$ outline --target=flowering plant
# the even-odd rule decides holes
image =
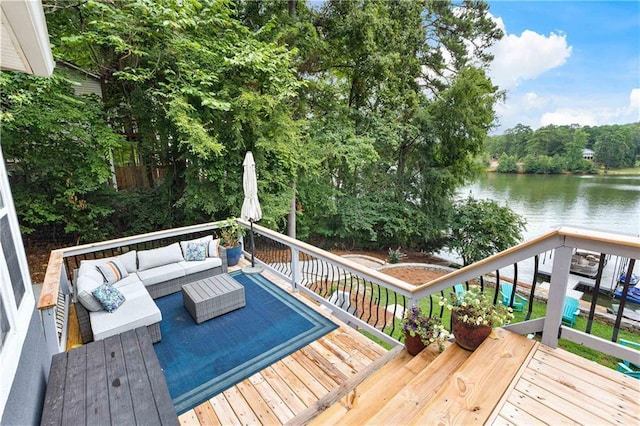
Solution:
[[[440,305],[445,307],[452,312],[456,314],[457,318],[465,323],[478,326],[485,325],[492,327],[496,327],[504,324],[508,324],[514,317],[512,308],[499,304],[493,304],[493,302],[486,293],[482,292],[480,286],[472,285],[469,289],[460,294],[452,293],[450,300],[445,297],[441,299]]]
[[[449,332],[445,329],[441,322],[440,318],[436,317],[430,317],[423,313],[420,307],[413,307],[406,311],[401,324],[404,331],[413,336],[419,335],[424,345],[427,346],[431,343],[437,342],[440,351],[444,351],[444,343],[450,336]]]
[[[240,243],[240,239],[244,236],[246,231],[244,227],[243,227],[232,218],[230,218],[223,222],[220,229],[221,243],[224,247],[229,248],[235,247]]]

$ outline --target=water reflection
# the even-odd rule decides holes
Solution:
[[[582,227],[632,235],[640,235],[640,176],[582,176],[560,175],[516,175],[489,173],[480,177],[477,182],[461,189],[459,193],[463,197],[470,194],[479,199],[491,199],[508,206],[527,220],[527,227],[525,233],[525,240],[547,232],[553,228],[562,225]]]

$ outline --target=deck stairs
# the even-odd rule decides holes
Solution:
[[[309,423],[313,425],[339,424],[344,425],[435,424],[483,424],[490,420],[494,409],[517,374],[538,343],[502,329],[497,329],[495,338],[489,338],[474,352],[467,351],[454,344],[449,345],[445,351],[438,355],[437,349],[429,347],[413,358],[404,349],[391,361],[341,399],[329,407]]]

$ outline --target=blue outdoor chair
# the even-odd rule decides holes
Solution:
[[[633,378],[640,379],[640,365],[632,363],[629,361],[623,361],[618,363],[618,371]],[[635,342],[629,341],[624,339],[620,339],[621,345],[626,346],[632,347],[636,349],[640,350],[640,344]]]
[[[500,288],[501,299],[501,303],[506,306],[510,306],[511,296],[513,292],[513,285],[509,283],[501,283]],[[512,307],[513,311],[519,312],[523,312],[528,300],[524,297],[516,293],[514,298]]]
[[[569,325],[567,326],[573,327],[576,319],[580,312],[579,306],[579,302],[577,299],[570,297],[565,297],[562,316],[562,324]]]
[[[454,285],[454,288],[455,294],[458,299],[459,300],[463,298],[466,290],[465,289],[464,285],[461,283]]]

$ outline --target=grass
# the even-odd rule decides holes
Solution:
[[[619,361],[621,360],[579,344],[574,343],[565,339],[560,339],[558,345],[567,351],[596,362],[609,368],[616,369]],[[429,298],[422,299],[418,305],[428,314],[432,316],[441,316],[443,324],[447,325],[450,324],[450,312],[445,309],[440,315],[441,309],[438,303],[440,299],[439,295],[434,295],[433,299],[432,310],[430,310],[430,305]],[[613,327],[594,319],[590,334],[610,341],[613,335]],[[534,301],[532,310],[531,319],[540,318],[546,316],[546,303]],[[622,339],[634,342],[640,343],[640,334],[625,330],[620,329],[618,333],[618,342]],[[573,328],[580,331],[585,331],[587,326],[587,318],[584,316],[579,316],[576,320]],[[403,332],[400,325],[400,320],[396,320],[395,325],[395,331],[391,336],[401,341],[403,337]],[[514,312],[514,319],[511,323],[516,323],[524,321],[529,306],[525,306],[525,312]],[[490,287],[485,287],[485,291],[493,297],[495,293],[495,289]],[[372,336],[367,336],[385,347],[390,346],[387,344],[383,344]]]

